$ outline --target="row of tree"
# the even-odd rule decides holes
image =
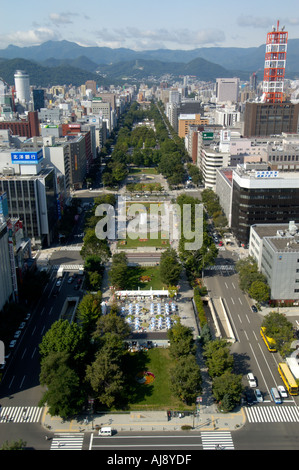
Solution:
[[[173,287],[178,285],[179,280],[182,268],[175,250],[170,247],[161,254],[159,269],[160,269],[160,277],[163,283],[164,284],[169,287]],[[125,290],[132,288],[129,284],[130,280],[129,273],[129,269],[126,256],[124,252],[122,252],[113,254],[111,265],[109,272],[109,277],[110,285],[116,290]]]
[[[257,264],[253,258],[250,256],[246,258],[239,260],[236,264],[236,269],[239,275],[239,284],[241,289],[249,294],[252,298],[258,302],[268,302],[270,295],[270,289],[267,283],[266,276],[259,271]]]
[[[109,408],[115,404],[126,400],[127,394],[125,387],[126,382],[124,374],[123,360],[125,353],[124,340],[129,334],[128,326],[113,308],[108,315],[101,315],[101,296],[89,294],[86,300],[84,297],[78,309],[78,322],[70,322],[61,319],[54,323],[44,336],[40,345],[41,370],[40,375],[40,382],[46,389],[39,406],[47,404],[50,416],[58,415],[65,419],[81,411],[83,407],[87,405],[87,397],[93,397],[100,406]]]
[[[196,359],[196,354],[197,348],[193,338],[193,334],[191,329],[183,325],[178,321],[168,332],[168,336],[170,343],[170,354],[175,361],[175,365],[171,370],[171,389],[175,396],[176,396],[188,405],[193,405],[196,401],[196,397],[202,392],[202,380],[200,368]]]
[[[281,355],[282,357],[286,357],[290,355],[293,349],[291,346],[295,336],[294,333],[294,329],[292,323],[288,320],[284,314],[277,312],[273,311],[263,317],[262,327],[265,327],[265,332],[267,336],[275,341],[277,350]]]
[[[212,379],[212,392],[220,410],[226,412],[232,411],[240,402],[243,390],[242,381],[242,375],[238,375],[233,372],[234,366],[234,359],[230,352],[229,343],[225,340],[221,339],[217,339],[206,342],[203,348],[203,354],[209,375]]]

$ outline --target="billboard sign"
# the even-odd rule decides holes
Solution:
[[[279,176],[279,172],[277,171],[256,171],[255,174],[256,177],[259,178],[275,178]]]
[[[214,138],[214,133],[212,132],[203,132],[202,135],[202,139],[205,140],[213,140]]]
[[[43,158],[43,151],[41,148],[40,150],[31,152],[11,152],[11,158],[12,164],[38,164]]]

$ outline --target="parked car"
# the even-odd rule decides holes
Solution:
[[[31,315],[31,313],[27,313],[26,318],[25,316],[25,321],[28,321],[30,319]]]
[[[56,287],[57,287],[61,286],[62,282],[61,278],[60,280],[59,278],[56,282]]]
[[[288,394],[284,386],[280,385],[278,386],[277,387],[278,391],[282,398],[287,398],[288,396]]]
[[[247,406],[250,406],[254,404],[254,396],[251,390],[246,390],[245,393],[245,397]]]
[[[258,402],[263,402],[263,397],[261,391],[259,389],[255,389],[255,395]]]
[[[71,284],[73,282],[74,278],[75,277],[71,276],[68,278],[68,283]]]
[[[257,385],[256,380],[254,376],[251,372],[247,374],[247,377],[249,384],[250,387],[253,388],[257,387]]]
[[[14,337],[15,339],[19,338],[21,334],[21,330],[19,330],[15,332]]]
[[[254,305],[252,305],[251,308],[253,312],[257,313],[258,311],[257,307]]]
[[[16,340],[12,340],[9,345],[9,348],[14,348],[15,346],[17,341]]]
[[[20,326],[19,324],[19,329],[21,330],[25,328],[26,324],[25,322],[21,322]]]

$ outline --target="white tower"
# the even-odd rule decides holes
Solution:
[[[21,70],[17,70],[14,75],[16,93],[16,97],[18,101],[25,103],[23,102],[29,103],[30,99],[30,93],[29,76],[27,72]]]

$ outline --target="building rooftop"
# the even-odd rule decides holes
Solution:
[[[259,237],[265,239],[266,243],[270,244],[274,251],[279,252],[299,252],[299,233],[298,226],[291,222],[288,224],[259,224],[251,227]]]

